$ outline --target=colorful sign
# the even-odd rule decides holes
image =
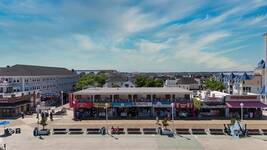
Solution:
[[[166,101],[159,101],[157,102],[153,102],[153,107],[171,107],[171,102],[166,102],[168,101],[164,102]]]
[[[132,105],[133,107],[132,102],[113,102],[112,105],[112,107],[132,107]]]
[[[176,108],[186,109],[190,109],[193,108],[193,103],[176,103]]]
[[[194,98],[193,101],[194,108],[197,108],[195,109],[200,110],[201,108],[201,104],[202,106],[200,98]]]
[[[152,102],[136,102],[135,101],[134,106],[139,107],[152,107]]]

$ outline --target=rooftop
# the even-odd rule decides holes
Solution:
[[[90,88],[75,92],[74,94],[77,95],[82,95],[99,94],[131,94],[129,93],[136,94],[155,94],[153,93],[161,94],[159,93],[166,94],[178,94],[176,93],[185,94],[189,94],[193,93],[191,91],[180,88],[174,87],[136,87],[134,88]]]
[[[75,73],[70,70],[66,69],[67,68],[53,67],[40,66],[24,65],[17,65],[19,64],[10,67],[0,68],[0,76],[39,76],[56,75],[75,75]]]

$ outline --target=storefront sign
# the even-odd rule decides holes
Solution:
[[[93,107],[98,108],[105,108],[106,106],[106,104],[107,104],[107,107],[111,107],[111,103],[98,103],[93,103]]]
[[[92,108],[93,107],[93,103],[91,102],[75,102],[74,105],[75,108]]]
[[[226,101],[260,101],[260,96],[258,95],[230,95],[226,96]]]
[[[136,102],[135,101],[134,106],[139,107],[152,107],[152,102]]]
[[[176,103],[176,108],[187,109],[185,108],[189,109],[193,108],[193,103]]]
[[[132,103],[130,102],[113,102],[112,105],[112,107],[132,107]]]
[[[154,102],[153,105],[153,107],[171,107],[171,102],[163,102],[157,101],[159,102]]]

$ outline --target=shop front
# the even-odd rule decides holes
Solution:
[[[132,107],[132,105],[133,107],[132,102],[113,102],[112,105],[112,113],[114,118],[129,118],[136,117],[136,113]]]
[[[203,118],[224,118],[225,116],[225,108],[226,108],[224,100],[221,98],[208,98],[210,99],[203,100],[201,105],[198,117]]]
[[[18,99],[0,99],[0,118],[16,118],[20,117],[22,112],[25,113],[27,113],[31,108],[31,102],[30,100]]]
[[[132,111],[135,112],[136,118],[151,118],[153,115],[152,110],[153,112],[152,106],[153,106],[152,102],[134,102],[133,105]]]
[[[108,114],[108,117],[113,117],[112,114],[112,112],[110,108],[111,107],[111,103],[93,103],[93,108],[92,108],[94,113],[94,117],[95,116],[98,118],[106,118],[106,110]]]
[[[261,119],[262,117],[262,109],[267,107],[267,105],[261,102],[260,97],[257,95],[249,95],[247,96],[230,96],[226,98],[226,111],[227,117],[231,118],[246,119]]]
[[[164,118],[170,118],[171,116],[172,110],[171,106],[171,102],[167,101],[155,101],[157,102],[153,102],[153,107],[154,111],[152,112],[154,112],[153,116],[155,117]]]
[[[93,108],[92,110],[93,106],[93,103],[91,102],[80,102],[76,101],[73,105],[74,111],[74,119],[82,120],[95,118],[97,116],[94,113]]]
[[[176,116],[178,116],[180,118],[186,118],[193,117],[195,116],[193,104],[192,102],[178,102],[175,104],[176,108]]]

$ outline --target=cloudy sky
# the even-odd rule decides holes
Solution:
[[[219,1],[187,0],[183,1],[173,0],[145,0],[141,1],[133,0],[99,0],[95,1],[87,0],[0,0],[0,51],[1,55],[0,66],[19,64],[27,64],[51,66],[58,66],[79,69],[117,69],[121,71],[212,71],[235,70],[252,70],[256,65],[258,61],[264,58],[264,46],[263,33],[267,32],[267,0],[225,0]]]

